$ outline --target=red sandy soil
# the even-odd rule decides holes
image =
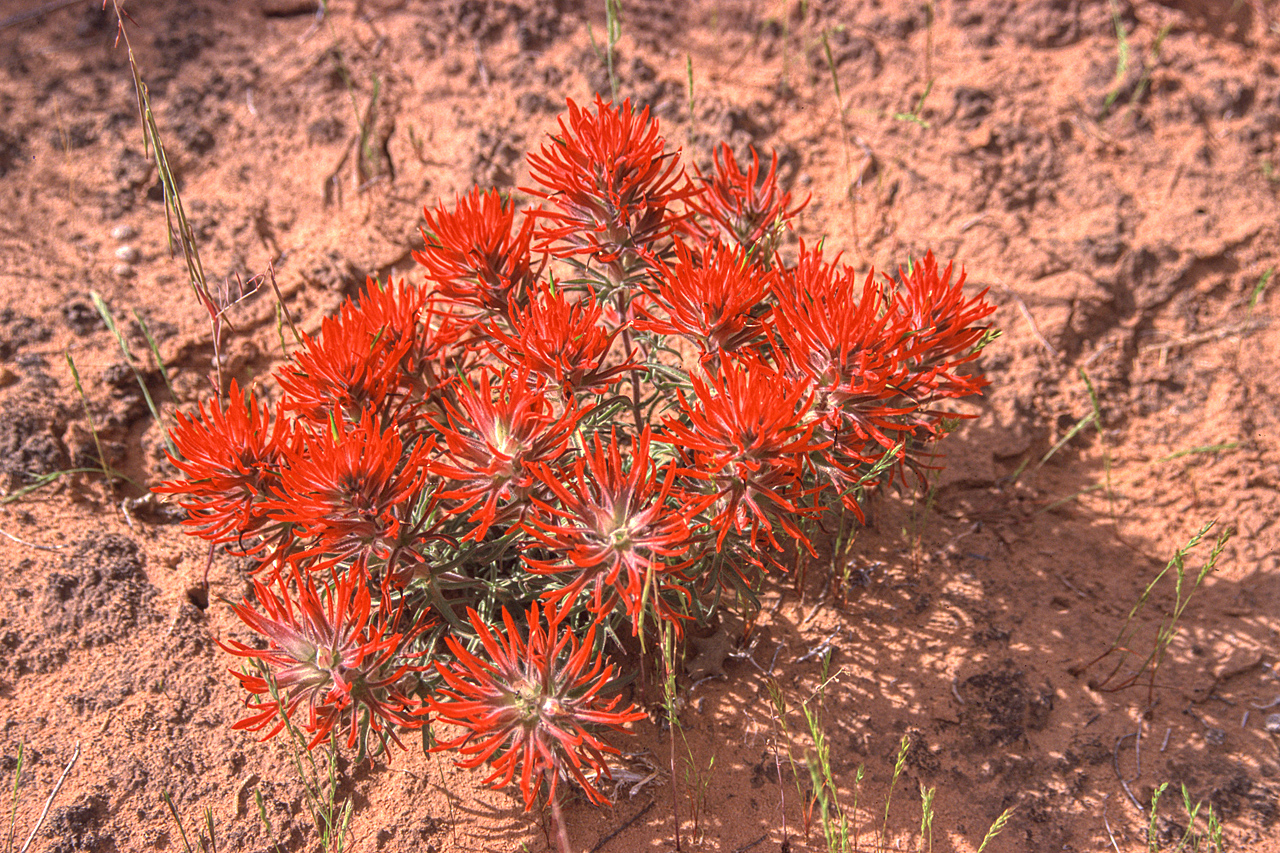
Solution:
[[[611,810],[568,803],[569,836],[578,851],[674,850],[698,851],[826,850],[820,827],[804,819],[811,742],[798,706],[819,708],[842,801],[858,823],[857,850],[878,849],[895,756],[904,734],[909,744],[885,824],[890,848],[918,849],[920,786],[936,787],[932,850],[974,851],[997,814],[1015,809],[990,851],[1144,850],[1152,789],[1171,782],[1156,820],[1160,849],[1174,849],[1187,822],[1177,787],[1216,809],[1231,850],[1278,851],[1277,669],[1280,601],[1280,334],[1274,326],[1280,281],[1258,290],[1280,246],[1280,10],[1260,0],[942,0],[926,3],[624,0],[617,67],[621,94],[651,106],[688,163],[705,167],[716,141],[778,151],[784,183],[809,203],[797,232],[860,267],[891,267],[928,249],[966,265],[973,289],[989,288],[1003,335],[982,356],[991,389],[944,448],[949,462],[928,494],[880,494],[849,554],[812,563],[805,583],[771,586],[749,648],[730,627],[691,648],[673,780],[667,733],[646,722],[621,744],[628,754],[623,785]],[[72,475],[0,506],[0,772],[9,780],[25,744],[12,848],[20,848],[70,762],[31,851],[183,850],[164,792],[192,834],[210,809],[220,850],[311,851],[319,844],[287,746],[231,731],[242,701],[214,637],[243,635],[227,605],[248,591],[243,565],[219,555],[205,578],[206,550],[182,534],[173,508],[134,501],[172,469],[132,373],[89,299],[95,290],[112,309],[166,416],[207,396],[212,354],[208,321],[169,250],[156,168],[144,157],[132,79],[110,15],[91,0],[41,10],[38,0],[5,0],[0,16],[0,486],[11,494],[44,473],[96,464],[92,432],[63,353],[73,356],[106,455],[139,485],[110,490],[98,476]],[[422,208],[479,184],[514,190],[528,183],[522,153],[541,144],[568,97],[583,103],[609,86],[601,57],[605,3],[474,0],[332,0],[321,23],[308,0],[134,2],[131,35],[210,280],[248,279],[274,263],[286,308],[309,331],[371,275],[412,274]],[[359,851],[548,850],[545,823],[447,760],[412,747],[381,766],[342,764],[339,797],[355,804],[346,848]],[[1145,587],[1190,535],[1215,518],[1218,525],[1187,563],[1194,577],[1219,530],[1235,529],[1216,570],[1192,596],[1153,683],[1108,691],[1134,672],[1176,603],[1171,575],[1155,588],[1127,646],[1137,653],[1104,685],[1117,657],[1083,668],[1112,644]],[[235,306],[223,371],[248,383],[281,359],[274,296],[262,290]],[[155,332],[178,399],[168,396],[133,313]],[[771,712],[770,678],[789,702],[785,720]],[[1118,18],[1130,52],[1118,74]]]

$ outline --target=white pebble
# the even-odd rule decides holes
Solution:
[[[132,225],[122,224],[114,228],[111,233],[113,239],[120,242],[126,241],[135,237],[137,233],[136,229]]]
[[[131,278],[134,274],[134,269],[132,265],[124,262],[121,262],[114,265],[112,270],[115,275],[120,278]]]
[[[140,254],[136,247],[126,244],[117,248],[115,252],[115,257],[121,261],[130,264],[136,263],[140,258]]]

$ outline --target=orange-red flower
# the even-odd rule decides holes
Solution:
[[[178,455],[168,458],[185,476],[156,486],[155,493],[176,495],[189,516],[184,522],[194,534],[215,543],[238,543],[243,550],[253,552],[261,543],[254,537],[271,524],[263,505],[279,494],[281,462],[295,442],[289,422],[276,412],[274,420],[266,403],[259,405],[250,392],[241,390],[233,378],[225,409],[216,400],[199,406],[197,418],[178,413],[171,434]]]
[[[995,311],[995,306],[985,300],[986,289],[968,299],[963,292],[965,273],[962,269],[959,278],[952,282],[952,263],[940,274],[936,260],[931,251],[907,273],[900,271],[902,286],[895,294],[892,305],[902,324],[913,339],[911,361],[914,372],[927,376],[928,392],[932,397],[958,397],[980,392],[986,383],[981,377],[958,374],[955,369],[977,358],[976,346],[991,327],[981,323]]]
[[[253,583],[257,609],[246,602],[232,607],[245,624],[268,641],[265,650],[234,640],[218,645],[231,654],[258,662],[259,673],[232,671],[250,695],[245,704],[254,713],[232,725],[235,729],[264,732],[264,741],[280,732],[289,720],[309,737],[309,749],[327,740],[331,732],[346,729],[346,747],[365,746],[369,732],[375,735],[385,749],[388,738],[403,748],[394,729],[417,729],[425,722],[419,701],[411,697],[410,672],[425,667],[408,665],[403,659],[407,641],[428,626],[422,623],[401,631],[402,612],[373,611],[365,574],[355,571],[333,576],[331,584],[318,585],[316,577],[294,572],[291,585],[280,576],[274,587],[258,582]]]
[[[550,381],[570,397],[577,391],[599,391],[619,381],[635,364],[628,360],[620,364],[607,365],[610,348],[621,330],[620,326],[609,327],[605,320],[603,304],[590,294],[572,303],[563,288],[540,287],[525,308],[514,311],[509,321],[512,331],[506,332],[498,322],[487,324],[484,329],[492,340],[489,346],[491,354],[510,367]]]
[[[513,370],[507,372],[495,388],[490,372],[481,373],[473,382],[457,384],[456,400],[445,402],[445,419],[436,426],[444,440],[443,457],[435,463],[435,471],[445,480],[440,496],[448,513],[459,515],[470,512],[467,521],[475,525],[463,538],[480,541],[494,523],[516,521],[527,509],[536,481],[530,466],[535,463],[555,464],[565,452],[572,434],[584,413],[571,399],[565,409],[555,412],[544,390],[531,385],[527,371]]]
[[[363,568],[388,559],[402,542],[402,531],[412,524],[415,512],[420,515],[434,437],[418,437],[407,448],[395,426],[384,426],[367,411],[358,424],[348,425],[344,420],[334,419],[319,434],[306,436],[284,459],[280,497],[267,505],[273,518],[292,526],[295,541],[306,547],[289,555],[297,564],[306,564],[313,570],[344,562]]]
[[[593,111],[581,109],[572,100],[568,100],[568,121],[560,120],[560,134],[527,158],[536,187],[525,190],[550,202],[553,208],[535,212],[537,217],[546,221],[540,232],[541,244],[560,256],[588,254],[607,264],[628,250],[644,255],[684,217],[671,206],[693,192],[680,166],[677,152],[668,152],[657,121],[650,118],[648,107],[636,113],[629,99],[618,106],[597,96]]]
[[[809,385],[776,372],[756,358],[734,362],[722,355],[716,372],[705,379],[693,376],[694,400],[679,394],[680,417],[665,420],[663,437],[684,450],[688,459],[687,474],[709,481],[714,486],[711,527],[717,534],[717,549],[730,532],[747,535],[753,551],[760,549],[762,537],[776,552],[780,546],[773,532],[776,525],[804,545],[808,541],[796,523],[806,510],[799,502],[806,496],[802,481],[807,454],[824,448],[827,443],[813,440],[815,425],[810,415],[813,398]]]
[[[759,155],[753,146],[750,150],[752,163],[745,173],[740,167],[729,145],[723,142],[714,154],[715,168],[713,177],[699,176],[702,184],[698,192],[689,198],[688,205],[709,221],[710,227],[704,227],[696,218],[688,221],[693,232],[707,239],[725,239],[744,248],[748,256],[762,263],[768,263],[783,231],[806,204],[808,199],[791,208],[791,194],[780,189],[777,174],[778,154],[772,154],[767,172],[761,174]]]
[[[442,204],[434,210],[424,209],[427,227],[423,234],[425,249],[413,253],[414,259],[426,268],[429,279],[435,283],[437,293],[448,300],[483,314],[507,315],[515,305],[523,304],[542,264],[535,264],[531,249],[534,219],[526,213],[517,229],[514,202],[494,190],[483,192],[476,188],[457,200],[452,210]]]
[[[732,352],[762,337],[761,317],[766,311],[765,299],[776,276],[774,272],[751,261],[741,246],[715,243],[705,248],[699,257],[685,242],[676,239],[676,261],[670,265],[660,261],[653,274],[654,288],[643,288],[653,303],[652,308],[637,300],[635,328],[661,335],[679,335],[693,342],[705,357]]]
[[[356,421],[369,409],[388,417],[406,403],[406,396],[413,390],[420,368],[433,348],[429,340],[432,331],[418,321],[426,301],[424,288],[391,283],[383,290],[370,278],[359,304],[347,299],[337,315],[323,319],[319,336],[306,336],[303,347],[276,376],[285,394],[285,408],[315,422],[326,422],[332,413],[345,420]]]
[[[592,730],[600,727],[618,730],[646,715],[632,705],[616,711],[621,697],[604,697],[616,671],[595,648],[596,626],[592,624],[580,641],[563,622],[564,611],[547,606],[541,614],[535,602],[527,613],[527,639],[522,636],[510,614],[503,609],[503,630],[488,626],[473,609],[468,613],[482,645],[484,656],[474,654],[450,634],[444,638],[456,661],[452,664],[434,663],[445,683],[427,702],[438,723],[455,724],[468,730],[462,736],[440,743],[435,750],[457,749],[464,757],[457,764],[470,769],[488,762],[494,771],[483,781],[497,789],[517,780],[528,811],[545,782],[549,799],[554,799],[560,777],[572,777],[591,801],[602,804],[608,802],[597,786],[600,777],[611,778],[606,756],[619,754],[618,749],[595,735]]]
[[[526,552],[525,565],[534,573],[566,575],[570,583],[543,596],[570,605],[582,590],[590,591],[589,608],[603,616],[620,603],[637,631],[645,603],[652,605],[661,618],[677,621],[680,613],[667,602],[664,591],[687,597],[685,589],[668,584],[685,564],[695,541],[691,520],[698,507],[675,487],[676,468],[673,462],[660,472],[650,455],[651,432],[647,427],[625,453],[616,431],[611,431],[607,448],[598,435],[568,472],[555,472],[543,465],[535,468],[540,479],[556,500],[534,500],[539,511],[528,518],[523,527],[538,543],[557,552],[553,559],[539,559]]]

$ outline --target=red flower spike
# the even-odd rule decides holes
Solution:
[[[767,263],[772,254],[783,231],[794,217],[807,205],[808,199],[791,208],[791,194],[782,191],[778,185],[776,152],[771,157],[768,171],[761,176],[759,155],[753,146],[750,150],[752,163],[746,172],[741,169],[729,145],[723,142],[714,155],[715,165],[714,176],[710,178],[698,174],[702,184],[699,192],[689,198],[689,206],[711,222],[711,229],[704,228],[693,219],[689,220],[690,230],[707,239],[720,237],[743,247],[749,256]]]
[[[248,554],[259,548],[253,537],[270,524],[263,505],[279,493],[281,461],[295,442],[289,423],[277,411],[274,422],[267,404],[258,404],[249,391],[242,392],[233,378],[225,410],[215,401],[200,405],[195,419],[178,412],[171,436],[179,455],[168,458],[186,477],[169,481],[154,488],[155,493],[180,495],[179,504],[189,513],[184,523],[195,535],[215,543],[237,543]]]
[[[738,365],[721,355],[718,374],[705,380],[692,376],[695,399],[692,403],[679,393],[681,418],[665,420],[665,438],[686,451],[692,466],[684,472],[713,482],[717,492],[699,508],[711,505],[717,510],[710,522],[721,548],[727,533],[748,534],[752,549],[758,549],[761,534],[775,551],[780,547],[772,531],[775,523],[798,542],[809,548],[808,541],[793,519],[810,510],[796,503],[807,495],[800,485],[806,455],[824,448],[828,443],[813,440],[815,425],[809,415],[813,399],[809,386],[780,374],[755,359]]]
[[[579,409],[572,399],[559,415],[553,411],[544,390],[531,386],[528,373],[520,369],[506,372],[496,390],[491,384],[491,373],[482,373],[475,382],[457,385],[456,401],[445,401],[446,416],[444,424],[434,424],[445,441],[444,456],[435,463],[434,471],[445,480],[440,499],[459,502],[444,508],[455,516],[471,511],[468,521],[476,525],[463,539],[480,541],[494,523],[517,520],[527,509],[536,482],[529,466],[534,463],[555,464],[563,455],[580,420],[590,409]]]
[[[626,454],[630,465],[624,464],[624,452],[613,430],[606,448],[598,435],[568,473],[555,472],[542,465],[535,468],[539,478],[558,500],[555,504],[534,499],[539,511],[525,520],[524,528],[536,541],[563,554],[554,560],[539,560],[525,555],[525,564],[533,573],[574,575],[568,585],[544,594],[544,598],[571,604],[582,590],[590,590],[590,609],[603,617],[620,602],[637,632],[641,621],[641,610],[647,598],[661,618],[678,626],[681,614],[667,603],[662,594],[666,582],[686,565],[693,540],[691,522],[699,507],[672,488],[677,471],[673,463],[660,473],[650,456],[651,431],[647,426]],[[682,587],[673,587],[677,594],[689,595]]]
[[[353,427],[337,419],[320,435],[307,437],[285,459],[280,498],[267,504],[273,518],[293,526],[296,540],[312,539],[312,546],[290,557],[298,564],[320,557],[310,568],[314,570],[349,562],[362,569],[374,562],[386,560],[401,542],[402,529],[419,501],[431,465],[429,455],[434,445],[434,437],[421,438],[406,449],[396,426],[384,427],[369,412]]]
[[[534,215],[547,221],[540,233],[541,245],[561,257],[588,253],[606,264],[615,261],[627,250],[643,254],[653,242],[667,235],[682,217],[669,209],[673,203],[685,199],[693,192],[680,167],[678,153],[667,153],[657,120],[650,120],[648,107],[635,113],[628,98],[619,107],[597,96],[592,113],[578,107],[572,100],[568,100],[568,123],[560,118],[560,135],[528,157],[533,179],[540,186],[524,190],[555,205],[553,210],[539,210]]]
[[[706,358],[722,352],[732,352],[761,337],[763,329],[759,318],[764,312],[764,301],[777,274],[748,261],[746,249],[717,243],[706,249],[699,258],[678,238],[675,245],[677,258],[672,267],[660,261],[653,276],[656,289],[644,288],[645,293],[666,316],[662,317],[640,302],[634,303],[637,311],[636,328],[662,335],[679,335],[692,341]]]
[[[436,292],[447,300],[487,315],[507,316],[515,305],[523,304],[541,269],[535,270],[530,247],[534,228],[534,218],[526,213],[516,230],[514,201],[503,198],[496,189],[485,193],[475,187],[468,195],[458,198],[453,210],[441,205],[434,210],[424,209],[428,229],[423,234],[425,249],[413,253],[413,258],[427,269],[428,278],[436,284]]]
[[[909,377],[906,361],[920,348],[902,329],[898,316],[890,312],[872,271],[859,287],[855,272],[846,266],[839,269],[823,260],[819,251],[802,249],[796,266],[782,271],[774,289],[775,303],[770,318],[770,334],[786,372],[811,383],[815,390],[815,414],[836,438],[844,452],[854,455],[858,465],[874,463],[881,453],[862,454],[861,449],[869,440],[884,450],[895,446],[904,427],[899,417],[917,408],[900,394]]]
[[[919,264],[914,265],[910,274],[899,271],[903,284],[893,300],[893,309],[909,333],[915,338],[913,358],[917,370],[934,369],[938,378],[934,396],[955,397],[978,393],[986,383],[981,377],[959,376],[954,373],[955,368],[976,358],[978,353],[972,351],[989,329],[989,325],[977,325],[995,312],[995,306],[985,300],[987,289],[967,300],[962,292],[966,273],[962,270],[955,282],[951,282],[953,266],[950,262],[940,275],[936,259],[930,250]]]
[[[285,394],[285,408],[314,422],[325,423],[335,411],[345,420],[356,421],[369,408],[389,417],[403,404],[416,374],[417,362],[430,347],[425,340],[420,340],[418,322],[425,303],[425,291],[401,284],[382,289],[370,278],[359,306],[347,299],[338,315],[323,319],[319,336],[306,336],[303,349],[276,376]]]
[[[595,624],[580,643],[562,622],[564,611],[547,606],[542,614],[535,602],[527,614],[528,636],[523,638],[509,613],[503,609],[504,631],[487,626],[473,609],[468,614],[485,650],[484,658],[475,655],[450,634],[444,638],[456,661],[450,666],[434,663],[445,683],[427,702],[437,721],[464,727],[466,734],[439,744],[433,751],[456,749],[464,756],[457,763],[468,770],[488,762],[494,770],[483,782],[499,789],[518,779],[527,812],[546,783],[549,798],[554,800],[560,776],[572,777],[592,803],[608,803],[596,785],[599,777],[612,778],[605,755],[619,755],[619,751],[589,730],[600,726],[617,730],[646,716],[633,705],[618,711],[619,697],[606,700],[602,695],[616,672],[595,649]]]
[[[371,598],[363,572],[347,572],[324,589],[318,589],[312,577],[294,573],[293,588],[282,578],[277,578],[278,595],[269,585],[254,581],[254,594],[261,612],[245,602],[232,608],[245,624],[268,641],[267,648],[258,649],[235,640],[217,643],[227,653],[255,660],[268,670],[270,681],[261,675],[231,670],[251,696],[245,703],[254,713],[232,725],[234,729],[264,732],[263,741],[282,731],[287,719],[310,736],[309,749],[323,742],[336,730],[347,730],[346,746],[352,749],[371,730],[385,748],[388,739],[402,747],[394,728],[417,729],[425,722],[419,702],[405,693],[406,674],[426,668],[399,662],[408,639],[430,626],[418,625],[406,633],[396,629],[402,613],[371,615]]]
[[[622,328],[616,326],[610,331],[606,326],[603,305],[591,296],[572,302],[568,301],[565,291],[541,286],[525,309],[515,311],[509,321],[512,329],[510,335],[495,323],[487,324],[484,329],[494,342],[487,345],[494,356],[511,367],[541,377],[560,387],[567,398],[578,391],[597,391],[615,383],[637,365],[629,359],[621,365],[605,366],[610,347]]]

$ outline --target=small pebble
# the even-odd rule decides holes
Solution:
[[[1207,743],[1214,746],[1221,746],[1226,743],[1227,734],[1224,730],[1210,727],[1206,729],[1204,733],[1204,738]]]
[[[137,263],[140,258],[140,254],[137,248],[132,245],[126,244],[117,248],[115,252],[115,257],[119,260],[126,263],[131,264]]]
[[[134,269],[132,265],[124,262],[121,262],[114,265],[112,270],[115,275],[120,278],[131,278],[134,274]]]
[[[131,225],[123,224],[115,227],[110,233],[113,239],[119,242],[123,242],[131,239],[135,237],[137,233],[136,229]]]
[[[1264,729],[1271,734],[1280,734],[1280,713],[1273,713],[1266,716],[1264,720]]]
[[[19,377],[14,371],[4,366],[0,366],[0,388],[7,387],[17,382]]]

